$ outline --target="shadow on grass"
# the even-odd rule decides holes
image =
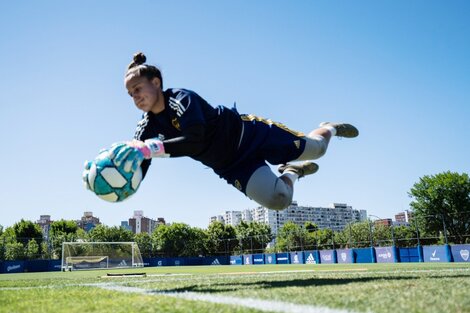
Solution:
[[[459,275],[413,276],[401,276],[397,277],[385,276],[339,278],[312,278],[281,280],[271,280],[243,281],[235,280],[220,282],[200,284],[196,284],[188,286],[166,290],[164,291],[169,293],[188,292],[215,293],[220,293],[244,289],[256,290],[257,289],[268,289],[296,287],[311,287],[334,286],[353,284],[360,284],[378,281],[394,282],[395,281],[405,281],[409,282],[424,279],[433,279],[458,278],[463,279],[470,278],[470,273],[466,274],[459,273]]]
[[[263,280],[247,282],[239,281],[232,281],[212,283],[205,285],[194,285],[166,290],[164,291],[170,293],[189,292],[218,293],[243,289],[248,288],[251,290],[262,289],[269,289],[295,287],[309,287],[334,286],[361,283],[366,283],[376,281],[392,281],[405,280],[407,281],[420,279],[420,277],[414,276],[391,277],[387,276],[381,276],[377,277],[368,277],[346,278],[314,278],[296,279],[272,281],[273,280]]]

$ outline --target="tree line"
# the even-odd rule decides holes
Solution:
[[[112,242],[133,241],[137,242],[143,257],[173,257],[219,255],[233,255],[247,253],[282,252],[306,250],[343,248],[358,248],[374,246],[387,246],[394,245],[400,247],[423,245],[453,243],[470,243],[470,180],[467,174],[446,172],[432,176],[424,176],[410,189],[409,196],[413,199],[410,205],[413,211],[413,218],[408,226],[389,226],[375,223],[370,220],[349,224],[341,231],[334,231],[330,229],[319,229],[313,222],[306,222],[303,226],[288,221],[279,230],[278,235],[274,237],[268,225],[255,222],[248,223],[243,221],[235,227],[218,222],[211,223],[206,230],[181,223],[158,226],[151,234],[147,233],[134,234],[125,228],[114,226],[99,225],[88,232],[78,227],[75,221],[60,220],[51,223],[47,241],[44,239],[41,228],[33,222],[22,220],[7,228],[0,227],[0,260],[57,259],[61,257],[62,243],[75,241]]]

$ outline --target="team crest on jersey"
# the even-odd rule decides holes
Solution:
[[[172,122],[172,124],[177,130],[181,130],[181,128],[179,122],[177,118],[173,118],[171,122]]]
[[[294,144],[298,150],[299,148],[300,150],[300,140],[296,140],[295,139]]]
[[[240,182],[238,181],[240,180],[235,180],[234,182],[234,186],[239,190],[241,191],[242,190],[242,186]]]

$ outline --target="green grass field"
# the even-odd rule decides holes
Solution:
[[[0,274],[0,312],[198,312],[320,312],[324,313],[363,312],[470,312],[470,264],[454,263],[426,263],[400,264],[387,265],[377,264],[325,265],[273,265],[237,266],[155,267],[135,270],[56,272],[42,273]],[[146,272],[146,277],[106,277],[107,273],[119,273]]]

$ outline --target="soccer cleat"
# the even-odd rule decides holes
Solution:
[[[333,126],[336,130],[336,136],[340,137],[351,138],[357,137],[359,134],[359,132],[357,128],[350,124],[342,123],[322,122],[319,127],[329,126]]]
[[[287,171],[292,172],[298,175],[299,178],[303,177],[307,175],[313,174],[318,171],[319,167],[317,163],[311,162],[303,162],[305,163],[297,164],[285,164],[279,165],[278,170],[281,174],[282,174]]]

